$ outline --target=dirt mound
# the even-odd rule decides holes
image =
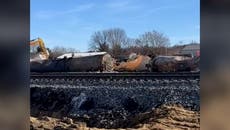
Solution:
[[[128,121],[126,121],[120,124],[116,127],[120,128],[119,130],[129,130],[133,129],[142,130],[148,130],[152,129],[163,130],[170,130],[191,129],[199,129],[200,127],[199,120],[200,122],[200,114],[197,112],[184,109],[182,106],[174,105],[164,105],[151,111],[143,113],[142,113],[135,115],[137,116],[129,117]],[[51,130],[83,130],[105,130],[107,129],[99,128],[88,128],[85,122],[80,122],[77,120],[72,119],[65,117],[61,119],[53,118],[44,116],[42,117],[36,117],[38,118],[32,117],[30,118],[31,126],[31,130],[44,130],[42,129]]]
[[[199,129],[200,125],[199,123],[200,121],[200,114],[197,112],[184,109],[182,106],[174,105],[164,105],[152,111],[140,114],[130,120],[132,122],[127,122],[128,126],[127,127],[131,126],[135,126],[135,128],[139,128],[156,129],[162,130],[187,129]]]

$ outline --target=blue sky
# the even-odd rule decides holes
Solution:
[[[105,29],[118,27],[124,29],[126,32],[128,37],[135,38],[147,31],[157,30],[166,34],[170,38],[171,44],[175,44],[182,40],[185,43],[190,42],[193,40],[200,42],[200,0],[31,0],[31,39],[41,37],[44,41],[47,47],[52,48],[56,46],[72,47],[80,51],[87,51],[91,35],[96,31]]]

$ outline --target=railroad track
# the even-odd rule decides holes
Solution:
[[[159,73],[155,72],[118,72],[114,73],[105,72],[107,73],[89,72],[52,72],[48,73],[31,73],[30,76],[31,79],[53,79],[70,79],[79,78],[88,79],[107,78],[142,78],[140,79],[147,78],[186,78],[198,78],[200,77],[200,73],[198,72],[175,72],[171,73],[167,72],[163,72]]]

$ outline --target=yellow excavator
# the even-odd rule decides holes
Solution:
[[[41,60],[47,60],[49,57],[49,51],[47,50],[43,41],[41,38],[36,38],[38,39],[31,40],[30,43],[30,52],[31,56],[30,57],[30,61]]]

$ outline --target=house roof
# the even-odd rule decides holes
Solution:
[[[182,50],[182,51],[193,50],[200,50],[200,44],[188,44],[190,45],[185,45],[185,46]]]

